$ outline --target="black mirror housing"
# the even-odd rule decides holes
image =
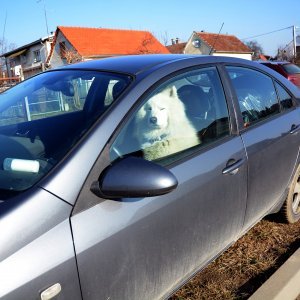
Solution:
[[[91,191],[102,198],[109,199],[132,198],[148,197],[162,195],[172,191],[177,187],[178,182],[175,176],[167,169],[154,163],[140,158],[132,157],[128,157],[116,161],[104,170],[100,176],[99,181],[92,183]]]

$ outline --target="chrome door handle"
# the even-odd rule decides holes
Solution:
[[[290,134],[296,134],[300,129],[300,125],[297,125],[293,124],[290,131]]]
[[[228,174],[232,175],[236,174],[239,170],[239,169],[245,162],[245,158],[241,158],[243,159],[240,159],[228,165],[223,169],[222,174]],[[230,163],[230,160],[227,162]]]

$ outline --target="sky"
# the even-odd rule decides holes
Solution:
[[[14,44],[19,47],[37,40],[42,37],[46,37],[51,31],[55,32],[57,26],[73,26],[121,29],[144,30],[151,31],[163,44],[166,39],[177,38],[186,43],[193,31],[204,31],[214,33],[218,33],[222,27],[221,33],[235,35],[244,42],[255,39],[262,47],[265,54],[275,56],[278,47],[284,47],[293,40],[293,26],[298,26],[295,33],[300,36],[300,0],[286,0],[282,1],[276,0],[189,0],[14,0],[10,1],[0,0],[0,40],[4,38],[7,44]],[[270,33],[259,37],[254,36]]]

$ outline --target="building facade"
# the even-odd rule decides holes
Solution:
[[[219,34],[202,32],[198,32],[194,31],[189,39],[186,43],[182,43],[178,42],[178,39],[172,41],[172,45],[167,47],[171,53],[193,54],[198,55],[228,56],[252,60],[252,50],[243,43],[236,37],[232,35]]]
[[[8,52],[3,54],[2,57],[4,57],[7,74],[8,77],[20,77],[21,81],[45,70],[46,67],[45,64],[51,49],[51,44],[53,40],[53,35],[40,39]]]

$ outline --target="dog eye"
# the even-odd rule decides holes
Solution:
[[[150,107],[148,107],[147,110],[150,111],[153,109]]]
[[[160,108],[161,111],[166,109],[164,108]]]

